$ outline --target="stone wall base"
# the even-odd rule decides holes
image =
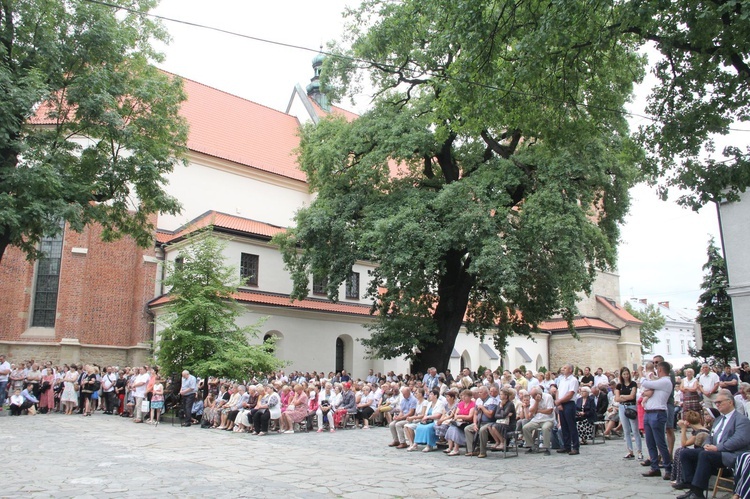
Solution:
[[[55,365],[69,364],[73,363],[96,364],[103,367],[108,366],[122,367],[148,364],[151,354],[151,347],[147,344],[140,344],[129,347],[116,347],[100,345],[90,345],[80,344],[76,339],[64,339],[60,342],[26,342],[0,341],[0,353],[4,353],[11,364],[32,359],[38,363],[50,361]]]

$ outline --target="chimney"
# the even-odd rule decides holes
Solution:
[[[643,304],[648,304],[648,303],[647,299],[639,299],[638,301]]]
[[[669,305],[669,301],[666,301],[662,302],[658,302],[658,305],[662,306],[668,309],[670,308]]]

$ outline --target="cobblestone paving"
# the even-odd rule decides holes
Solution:
[[[625,450],[622,440],[610,440],[606,444],[583,446],[579,456],[522,454],[516,458],[503,459],[500,453],[491,453],[487,459],[447,456],[441,452],[408,452],[388,447],[390,433],[384,428],[304,434],[256,436],[162,423],[156,427],[98,413],[92,417],[49,415],[7,417],[7,408],[0,418],[0,442],[5,460],[0,480],[0,497],[46,498],[51,497],[105,498],[109,497],[252,498],[297,498],[339,497],[363,499],[389,497],[459,498],[468,496],[514,498],[672,498],[676,495],[663,479],[642,477],[643,468],[636,462],[622,460]]]

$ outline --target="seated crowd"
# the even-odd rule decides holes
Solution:
[[[116,368],[73,364],[55,368],[50,361],[41,365],[31,361],[9,366],[6,385],[0,377],[0,396],[9,406],[12,415],[56,412],[89,416],[96,412],[132,418],[132,422],[157,424],[162,413],[175,407],[184,424],[261,436],[269,433],[322,432],[345,428],[369,429],[372,425],[389,426],[392,448],[428,452],[444,447],[446,456],[467,455],[485,459],[490,451],[507,451],[509,446],[548,456],[553,451],[574,456],[600,433],[602,438],[624,436],[627,460],[639,460],[651,470],[643,474],[672,480],[672,487],[687,490],[679,498],[701,498],[711,476],[721,468],[734,469],[737,497],[747,497],[743,490],[750,488],[750,368],[744,363],[737,374],[730,366],[720,375],[704,365],[698,378],[690,368],[677,377],[660,356],[631,373],[627,367],[611,372],[585,370],[575,373],[569,363],[556,374],[521,369],[501,371],[485,370],[481,377],[464,368],[458,377],[432,368],[424,375],[369,374],[364,380],[351,378],[345,371],[324,373],[280,372],[255,377],[242,383],[213,377],[198,381],[185,370],[181,379],[163,380],[156,366]],[[680,447],[674,452],[675,425],[680,433]],[[646,438],[648,457],[643,459],[642,437]],[[7,362],[0,354],[0,376]]]

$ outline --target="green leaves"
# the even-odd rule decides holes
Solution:
[[[750,30],[750,1],[698,2],[694,0],[655,2],[632,0],[623,5],[619,34],[634,33],[641,42],[653,42],[661,57],[655,64],[654,73],[658,81],[649,98],[647,112],[657,120],[640,128],[640,139],[651,155],[643,165],[652,183],[658,184],[663,198],[674,188],[684,192],[677,201],[696,210],[711,201],[733,200],[750,185],[750,168],[744,133],[734,134],[741,143],[733,143],[722,151],[715,151],[714,141],[729,134],[732,128],[747,129],[750,107],[750,42],[747,35]]]
[[[703,268],[706,272],[702,286],[703,292],[699,298],[699,313],[697,321],[701,329],[702,347],[698,350],[690,350],[691,355],[701,357],[706,361],[713,359],[725,365],[737,361],[736,343],[734,333],[731,303],[727,290],[729,286],[727,272],[726,263],[712,237],[707,250],[708,259]]]
[[[158,336],[158,342],[155,349],[157,361],[167,374],[178,373],[186,369],[202,377],[210,375],[245,380],[250,372],[268,372],[283,366],[283,362],[275,357],[273,341],[265,341],[259,345],[250,344],[249,339],[258,337],[258,330],[262,322],[246,327],[237,326],[237,321],[246,309],[233,298],[239,284],[237,269],[224,265],[223,250],[226,244],[213,236],[210,230],[196,234],[186,241],[186,248],[178,255],[184,259],[180,266],[171,266],[165,283],[170,289],[167,313],[159,319],[165,326]]]
[[[624,308],[635,317],[643,322],[640,327],[640,337],[642,354],[646,354],[652,351],[653,345],[658,342],[658,338],[657,333],[665,326],[665,318],[654,304],[649,304],[643,312],[636,310],[629,302],[625,302]]]
[[[492,334],[501,349],[508,333],[530,334],[540,322],[559,312],[572,319],[578,292],[588,290],[597,269],[614,265],[618,226],[628,207],[627,190],[638,177],[635,164],[643,155],[629,138],[622,107],[643,71],[643,61],[630,42],[615,43],[603,35],[615,10],[609,3],[593,1],[503,3],[432,1],[366,2],[352,17],[356,35],[347,56],[327,59],[321,81],[340,94],[364,66],[377,92],[370,110],[352,123],[333,117],[303,129],[299,160],[318,196],[311,205],[297,213],[296,227],[277,239],[294,278],[296,298],[306,295],[310,274],[329,277],[329,289],[335,290],[357,259],[377,262],[368,291],[379,317],[366,344],[375,357],[409,356],[445,368],[461,325],[474,334]]]
[[[148,217],[156,212],[177,213],[180,204],[163,190],[164,175],[172,171],[185,149],[187,126],[178,113],[184,97],[179,79],[168,76],[149,64],[159,56],[150,46],[151,39],[166,40],[162,27],[143,16],[119,13],[111,7],[84,1],[23,0],[2,2],[0,41],[0,259],[8,244],[21,248],[33,259],[39,237],[55,229],[62,218],[76,231],[90,223],[101,223],[105,240],[128,234],[144,247],[152,243],[153,227]],[[150,0],[117,0],[112,3],[145,13],[156,4]],[[33,128],[25,123],[34,116],[44,124]]]

